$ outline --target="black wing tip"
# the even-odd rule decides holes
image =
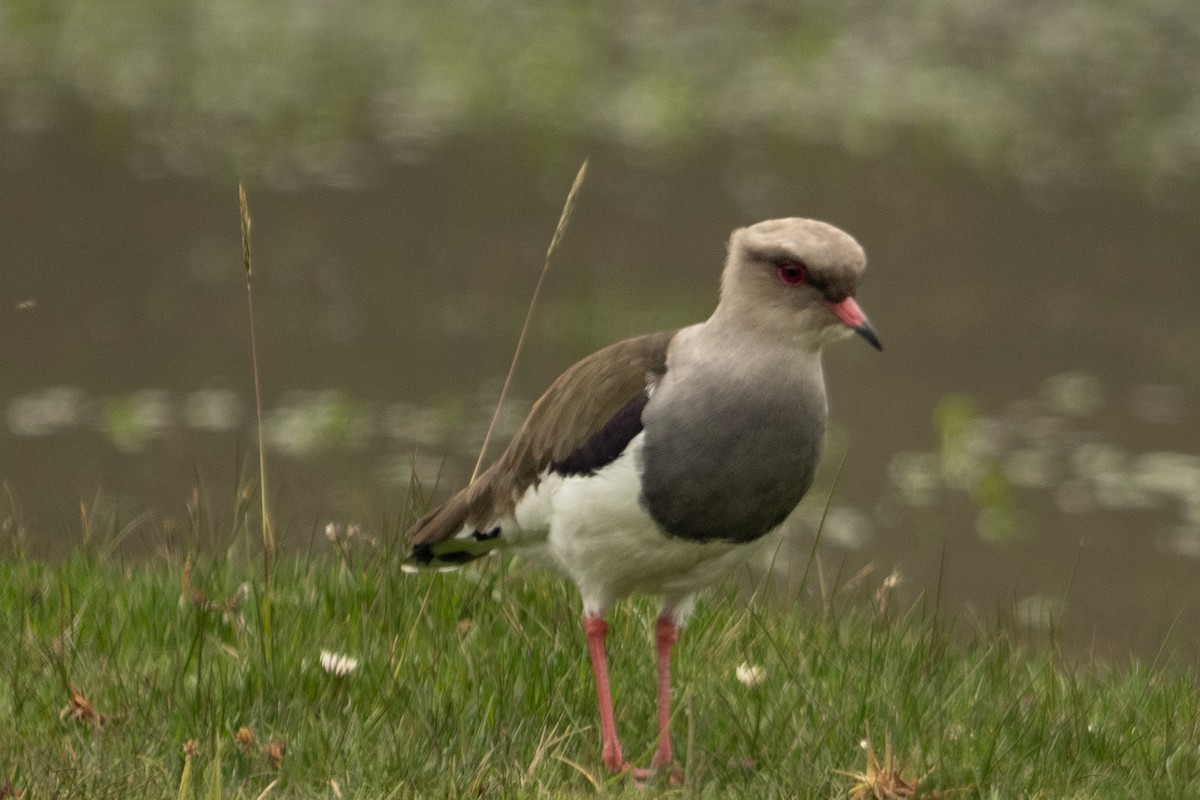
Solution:
[[[449,539],[436,542],[416,544],[410,547],[409,554],[402,565],[406,571],[413,572],[427,570],[454,569],[491,553],[503,545],[501,537],[501,530],[498,526],[488,531],[474,531],[469,537]]]
[[[431,545],[427,544],[414,545],[410,550],[407,561],[420,566],[427,566],[433,563],[434,557]]]

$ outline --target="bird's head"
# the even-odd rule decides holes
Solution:
[[[866,265],[864,251],[853,238],[836,227],[819,221],[800,218],[781,218],[762,222],[734,231],[730,239],[728,259],[722,277],[720,306],[736,308],[739,315],[755,319],[768,328],[793,331],[819,346],[826,341],[856,332],[878,349],[883,349],[866,316],[853,298]]]

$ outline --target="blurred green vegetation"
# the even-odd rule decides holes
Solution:
[[[898,5],[822,1],[720,4],[699,10],[689,3],[510,3],[367,0],[353,6],[298,0],[157,3],[104,0],[11,0],[0,7],[0,127],[17,136],[53,129],[84,105],[98,145],[123,152],[148,171],[256,173],[280,182],[344,183],[362,177],[374,157],[410,159],[445,137],[518,127],[550,152],[574,136],[598,137],[657,152],[712,138],[755,135],[784,141],[830,142],[856,152],[877,153],[913,136],[936,151],[1032,184],[1120,179],[1158,190],[1195,176],[1200,163],[1200,17],[1192,0],[1066,0],[1059,2],[922,0]]]
[[[961,394],[953,394],[945,396],[934,410],[934,421],[941,438],[939,457],[940,472],[947,485],[966,490],[978,509],[976,526],[979,536],[995,542],[1009,542],[1019,535],[1011,487],[995,454],[990,453],[973,442],[972,428],[979,415],[977,405],[971,397]]]

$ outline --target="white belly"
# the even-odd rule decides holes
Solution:
[[[665,535],[639,503],[643,434],[638,434],[618,459],[592,475],[564,477],[550,474],[517,505],[515,520],[525,533],[513,536],[513,544],[540,560],[549,562],[572,578],[582,593],[585,612],[602,616],[617,602],[633,593],[663,596],[665,609],[681,620],[690,612],[693,594],[727,575],[750,554],[752,547],[726,542],[695,542]],[[544,538],[527,535],[539,529],[549,532]]]

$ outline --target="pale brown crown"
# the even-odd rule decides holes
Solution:
[[[768,309],[781,307],[796,310],[819,307],[824,302],[838,302],[855,294],[866,264],[865,254],[855,239],[838,228],[820,221],[801,218],[784,218],[765,221],[734,231],[729,241],[729,253],[722,279],[722,303],[736,306],[744,310],[747,306]],[[787,286],[779,281],[776,270],[784,263],[801,264],[806,272],[806,282],[800,286]]]

